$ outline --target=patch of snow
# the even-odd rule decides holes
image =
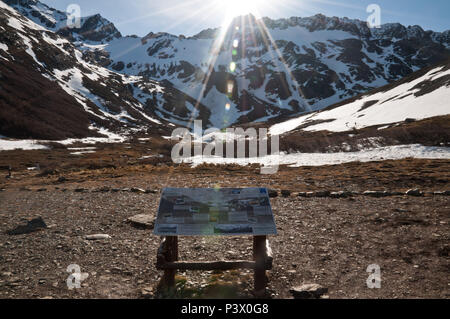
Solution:
[[[6,52],[8,52],[8,46],[6,44],[0,43],[0,50],[2,50]]]
[[[68,150],[79,151],[84,151],[88,150],[90,151],[98,149],[95,147],[82,147],[80,148],[68,148]]]
[[[48,147],[43,145],[38,144],[39,141],[35,140],[12,140],[8,139],[0,138],[0,151],[19,150],[37,150],[48,149]]]
[[[72,152],[69,154],[74,155],[78,155],[76,156],[81,155],[93,153],[97,152],[95,151],[79,151],[77,152]]]
[[[104,128],[98,128],[94,126],[90,126],[89,129],[93,130],[97,130],[100,134],[108,136],[106,137],[91,137],[79,139],[68,139],[60,141],[56,142],[64,145],[68,145],[76,143],[90,144],[103,143],[121,143],[127,140],[127,138],[118,134],[111,132]]]
[[[27,47],[26,51],[33,59],[37,64],[44,68],[46,67],[37,59],[37,58],[33,50],[32,43],[31,45],[31,40],[27,37],[18,32],[17,34],[21,37],[24,43]],[[34,41],[37,42],[39,41]]]
[[[329,110],[307,114],[303,116],[273,125],[270,129],[271,135],[280,135],[290,131],[302,125],[312,124],[302,129],[306,131],[318,131],[325,130],[337,132],[349,131],[355,128],[361,128],[378,125],[382,125],[401,122],[408,118],[413,118],[418,120],[431,117],[450,114],[450,110],[448,102],[450,99],[450,88],[445,86],[441,87],[430,93],[416,97],[414,94],[419,90],[413,89],[416,85],[426,81],[433,80],[446,75],[450,71],[438,73],[443,68],[437,68],[429,72],[425,75],[410,82],[399,85],[386,92],[381,92],[365,96],[360,99],[345,105]],[[367,108],[363,109],[364,105],[372,101],[377,101],[376,103]],[[314,121],[320,121],[320,124],[314,124]]]
[[[161,154],[157,155],[153,155],[143,156],[139,158],[138,159],[138,160],[142,160],[152,158],[162,158],[165,156]]]
[[[184,162],[191,163],[194,167],[204,163],[215,164],[236,164],[244,166],[251,164],[258,164],[266,166],[281,165],[288,165],[292,167],[334,165],[352,162],[367,162],[387,160],[396,160],[408,158],[429,159],[450,159],[450,147],[430,147],[416,144],[410,145],[403,145],[383,147],[364,150],[357,152],[323,153],[299,153],[272,155],[256,158],[236,158],[206,157],[198,156],[185,159]]]

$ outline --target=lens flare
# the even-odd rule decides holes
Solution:
[[[223,11],[225,15],[225,19],[222,25],[226,27],[229,25],[233,18],[250,14],[252,14],[257,17],[261,17],[259,13],[262,9],[269,7],[269,0],[215,0],[216,5],[217,9]],[[240,31],[238,27],[236,27],[236,31]]]
[[[234,16],[245,15],[250,13],[255,14],[259,8],[266,4],[268,0],[216,0],[217,3],[231,14],[234,14]]]
[[[230,81],[229,81],[227,85],[228,91],[229,94],[233,93],[234,85],[234,83]]]
[[[236,68],[236,63],[235,62],[231,62],[229,68],[231,72],[235,72]]]

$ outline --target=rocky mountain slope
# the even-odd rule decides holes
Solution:
[[[121,33],[116,28],[113,23],[104,18],[99,14],[82,18],[80,21],[80,28],[68,28],[68,20],[71,22],[66,13],[52,8],[41,2],[36,0],[4,0],[5,3],[13,7],[20,13],[34,22],[44,27],[49,30],[56,32],[68,38],[72,41],[81,41],[85,42],[94,41],[109,41],[113,39],[122,37]]]
[[[283,134],[298,129],[315,132],[319,131],[342,132],[356,130],[368,127],[377,126],[381,129],[395,126],[404,122],[411,122],[428,118],[447,115],[450,111],[449,103],[450,97],[450,60],[432,67],[425,68],[406,77],[399,81],[344,102],[329,107],[325,109],[279,123],[271,127],[271,134]]]
[[[2,2],[0,3],[0,134],[9,137],[22,138],[59,139],[92,136],[99,136],[108,131],[124,132],[131,130],[167,130],[168,122],[163,120],[164,116],[170,117],[172,122],[176,123],[178,118],[184,124],[192,115],[188,108],[195,103],[193,99],[174,88],[165,86],[157,82],[140,77],[120,74],[83,60],[82,54],[70,41],[24,17]],[[206,124],[210,111],[200,104],[199,108]]]

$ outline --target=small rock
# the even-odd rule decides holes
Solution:
[[[110,239],[111,237],[110,235],[104,234],[94,234],[92,235],[86,235],[85,238],[87,240],[101,240]]]
[[[298,287],[295,287],[290,290],[290,293],[293,295],[294,299],[318,299],[322,296],[328,293],[328,288],[325,288],[317,284],[305,284]]]
[[[362,194],[365,196],[367,196],[379,198],[389,196],[389,193],[385,191],[366,191]]]
[[[28,221],[26,225],[21,225],[12,230],[8,231],[8,235],[19,235],[26,234],[42,230],[47,228],[47,226],[43,219],[40,217],[29,221]]]
[[[314,193],[314,196],[317,197],[321,198],[328,197],[330,196],[331,192],[329,191],[318,191]]]
[[[268,194],[270,198],[273,198],[278,197],[278,193],[277,191],[272,189],[268,189]]]
[[[423,193],[418,189],[411,189],[409,190],[405,193],[405,194],[409,196],[417,196],[415,197],[423,196]]]
[[[346,191],[340,191],[338,192],[331,192],[330,195],[331,198],[347,198],[353,195],[351,194],[353,193]]]
[[[298,195],[298,197],[307,197],[307,193],[305,192],[299,192]]]
[[[156,190],[152,190],[149,189],[145,190],[145,193],[148,194],[156,194],[159,192]]]
[[[57,182],[59,183],[63,183],[67,181],[67,178],[63,176],[62,176],[58,178]]]
[[[291,191],[289,190],[281,190],[281,195],[284,197],[290,197],[291,195]]]
[[[141,290],[141,296],[144,298],[151,298],[153,295],[153,288],[151,287],[146,287]]]
[[[129,218],[126,220],[135,226],[147,228],[152,229],[154,228],[154,218],[152,215],[144,214],[138,214],[140,215],[136,215]]]
[[[73,191],[77,193],[82,193],[87,191],[87,189],[83,188],[77,188]]]
[[[110,191],[110,188],[105,186],[106,187],[102,187],[94,190],[92,191],[96,193],[103,192],[101,193],[106,193]]]
[[[295,274],[298,272],[295,270],[288,270],[288,273],[291,274]]]
[[[136,188],[131,188],[131,192],[138,193],[145,193],[146,191],[144,189]]]

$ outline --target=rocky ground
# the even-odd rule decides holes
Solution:
[[[274,268],[269,273],[268,298],[290,298],[289,288],[307,283],[316,283],[328,288],[329,298],[450,298],[449,244],[450,197],[438,192],[449,189],[450,162],[446,160],[405,160],[368,163],[355,163],[335,166],[304,168],[282,168],[278,174],[270,176],[259,175],[257,168],[226,167],[220,168],[205,166],[196,168],[142,165],[116,168],[62,170],[45,174],[24,170],[14,173],[12,179],[3,179],[0,194],[0,298],[154,298],[161,272],[155,269],[156,253],[159,241],[150,228],[137,227],[126,220],[138,214],[156,215],[160,189],[167,187],[261,186],[276,190],[278,196],[271,199],[279,234],[270,238],[274,256]],[[179,288],[175,297],[229,297],[252,298],[252,273],[244,271],[224,272],[181,272],[177,278]],[[180,242],[180,256],[182,260],[251,259],[252,240],[247,237],[181,237]],[[78,264],[82,272],[88,274],[80,289],[69,290],[66,283],[68,277],[67,266]],[[369,274],[366,270],[371,263],[381,266],[381,289],[368,289],[366,283]],[[47,227],[35,232],[16,235],[11,231],[40,216]],[[345,198],[315,197],[321,193],[303,194],[303,191],[353,191]],[[368,190],[389,192],[386,197],[374,197],[363,193]],[[88,241],[86,235],[105,234],[111,238]],[[403,193],[411,188],[419,188],[422,196],[408,196]]]

